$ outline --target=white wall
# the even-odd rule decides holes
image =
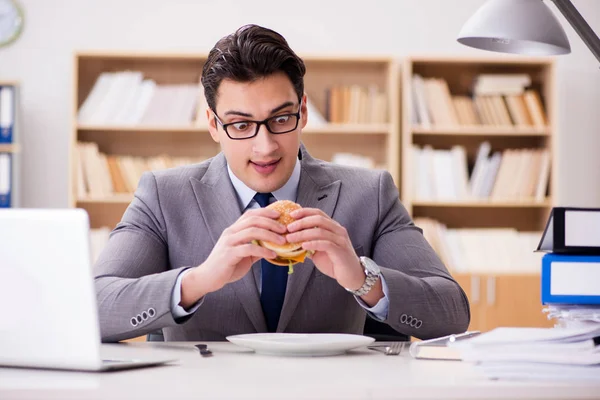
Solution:
[[[29,207],[67,207],[67,156],[71,132],[73,51],[78,50],[131,50],[207,52],[218,39],[246,23],[258,23],[280,31],[298,53],[361,53],[390,54],[397,57],[413,54],[483,54],[478,51],[457,45],[455,38],[465,20],[482,4],[483,0],[392,0],[348,1],[307,0],[291,2],[268,0],[202,0],[19,0],[26,12],[26,25],[22,37],[12,46],[0,50],[0,79],[17,80],[22,83],[23,205]],[[560,15],[559,17],[571,41],[573,53],[559,59],[560,118],[558,202],[564,205],[600,206],[600,65]],[[575,4],[596,32],[600,32],[600,0],[573,0]],[[560,13],[550,4],[555,14]]]

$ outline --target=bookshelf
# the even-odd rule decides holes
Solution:
[[[205,104],[202,100],[200,77],[206,54],[86,52],[77,52],[74,56],[74,91],[69,190],[70,206],[84,208],[89,213],[92,229],[114,228],[133,197],[132,190],[142,169],[154,169],[172,166],[175,160],[195,162],[214,156],[219,152],[218,144],[213,142],[205,125]],[[382,57],[301,55],[306,64],[305,89],[310,102],[308,126],[302,131],[302,140],[313,156],[330,161],[344,162],[340,154],[360,155],[360,162],[368,162],[371,167],[388,169],[400,188],[400,102],[399,65],[394,59]],[[121,111],[125,106],[90,100],[100,77],[109,73],[117,74],[127,71],[139,72],[142,76],[132,74],[115,85],[113,80],[105,89],[104,94],[137,79],[140,88],[149,79],[155,94],[159,87],[184,85],[192,89],[195,85],[197,96],[193,109],[185,115],[190,118],[166,118],[159,120],[148,113],[154,99],[147,101],[146,113],[140,113],[134,106],[131,119]],[[115,158],[124,176],[123,168],[129,168],[129,190],[117,190],[114,173],[106,164],[114,163]],[[152,166],[123,166],[123,158],[142,160]],[[80,143],[93,144],[84,153]]]
[[[6,81],[0,80],[0,208],[13,207],[20,207],[21,203],[20,194],[20,189],[21,149],[19,135],[19,90],[20,86],[18,82],[14,81]]]
[[[553,204],[557,176],[556,171],[557,101],[555,67],[554,60],[545,58],[506,57],[500,58],[418,57],[407,57],[402,63],[401,130],[401,197],[405,206],[467,294],[471,302],[472,320],[469,329],[488,330],[498,326],[552,326],[542,311],[540,301],[540,255],[533,253]]]
[[[418,126],[412,127],[412,134],[415,136],[442,136],[446,135],[453,136],[461,136],[466,137],[470,136],[477,137],[510,137],[514,136],[527,137],[544,137],[550,134],[549,128],[537,128],[533,127],[529,128],[521,128],[517,129],[506,127],[472,126],[448,127],[441,127],[425,128]]]

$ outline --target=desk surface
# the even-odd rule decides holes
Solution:
[[[581,399],[600,398],[600,386],[576,383],[493,381],[478,375],[470,364],[453,361],[414,360],[409,355],[389,356],[369,349],[359,349],[340,356],[306,358],[263,356],[227,343],[209,343],[214,355],[204,359],[191,343],[134,343],[103,346],[103,357],[175,358],[179,360],[169,365],[142,369],[103,373],[92,373],[0,368],[0,399],[109,399],[134,398],[142,400],[164,398],[180,399],[195,398],[226,399],[405,399]]]

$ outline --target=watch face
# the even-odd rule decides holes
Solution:
[[[0,46],[8,44],[14,41],[20,35],[23,25],[23,21],[24,21],[22,12],[14,0],[0,0]]]
[[[371,273],[372,274],[376,275],[380,274],[380,269],[378,265],[372,260],[366,257],[360,257],[362,263],[365,269]]]

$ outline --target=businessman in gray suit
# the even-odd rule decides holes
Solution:
[[[139,336],[162,328],[166,340],[224,340],[227,335],[260,332],[328,332],[362,334],[367,314],[407,335],[424,339],[466,331],[470,318],[468,300],[399,201],[399,194],[388,171],[344,167],[312,158],[300,139],[308,117],[303,81],[305,66],[279,33],[251,24],[220,40],[210,52],[201,76],[209,109],[207,115],[211,137],[220,144],[222,152],[203,163],[144,174],[133,199],[95,265],[95,280],[103,341],[116,341]],[[293,274],[268,262],[275,254],[251,241],[301,242],[303,247],[314,252],[311,258],[295,266]],[[262,208],[275,200],[293,200],[304,207],[293,216],[297,221],[287,226],[277,223],[278,212]]]

